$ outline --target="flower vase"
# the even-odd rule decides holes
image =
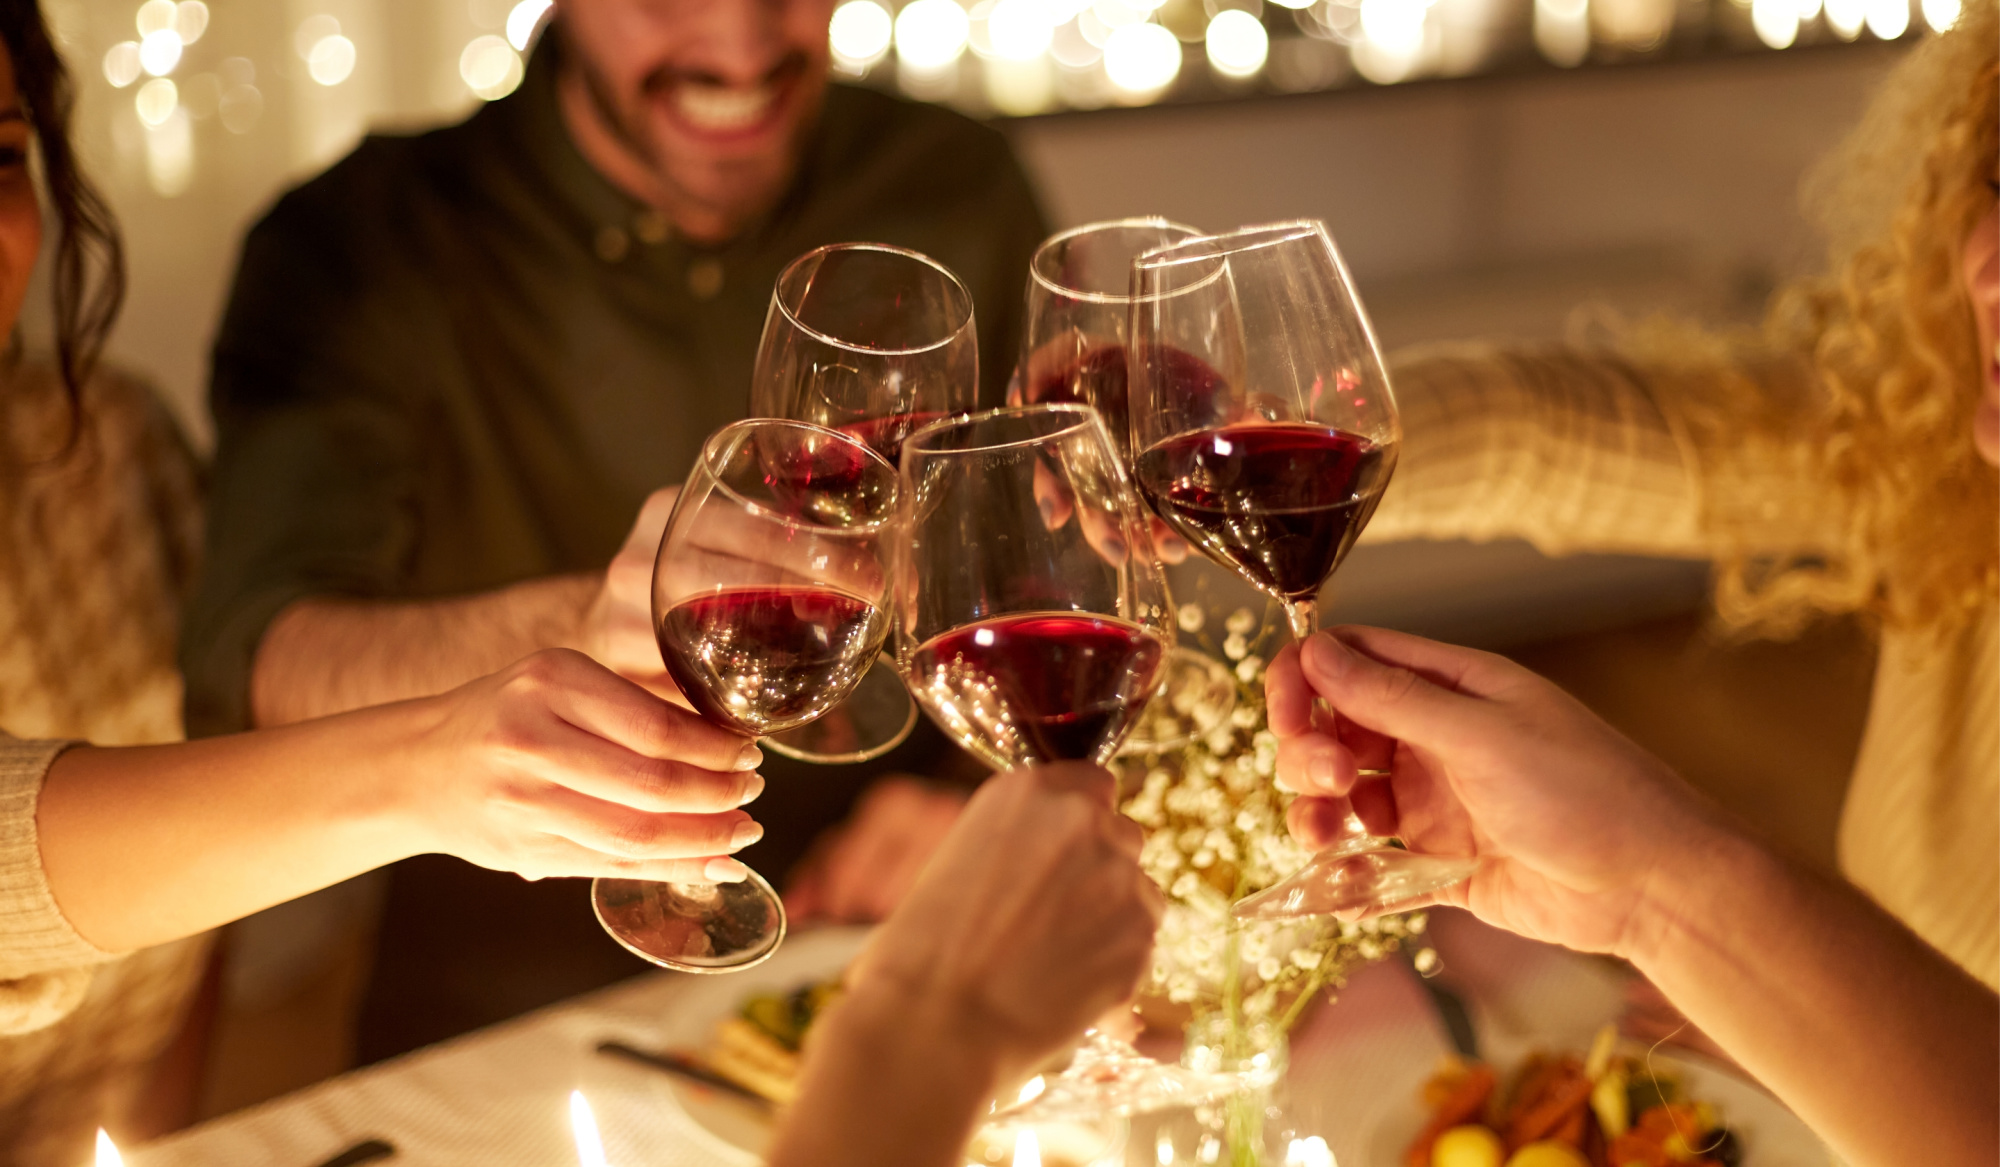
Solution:
[[[1271,1019],[1249,1019],[1225,1010],[1197,1016],[1187,1027],[1182,1062],[1187,1068],[1208,1073],[1234,1075],[1242,1085],[1236,1093],[1195,1111],[1204,1144],[1189,1161],[1212,1162],[1234,1167],[1278,1167],[1287,1161],[1287,1149],[1297,1135],[1286,1095],[1286,1077],[1289,1067],[1289,1043],[1284,1029]]]

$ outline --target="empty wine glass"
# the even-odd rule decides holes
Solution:
[[[815,249],[789,263],[775,284],[752,377],[752,415],[810,422],[856,436],[894,464],[906,435],[922,424],[973,409],[977,400],[978,362],[972,298],[960,280],[940,263],[915,251],[876,243],[842,243]],[[872,668],[853,694],[825,717],[767,739],[772,748],[788,756],[815,762],[859,762],[882,755],[906,739],[918,716],[911,698],[886,660]]]
[[[724,427],[707,440],[669,519],[653,572],[653,620],[665,665],[682,692],[703,717],[747,736],[766,739],[821,717],[849,694],[880,655],[886,634],[887,548],[897,489],[894,469],[863,442],[833,430],[789,420],[751,420]],[[629,950],[666,967],[695,972],[732,971],[758,963],[775,951],[786,929],[782,905],[768,883],[753,872],[741,883],[676,883],[606,878],[593,884],[593,902],[602,926]]]
[[[999,409],[925,427],[904,443],[895,563],[895,658],[913,695],[946,733],[997,770],[1072,759],[1102,764],[1112,757],[1137,714],[1154,692],[1173,636],[1165,583],[1124,470],[1096,411],[1079,404]]]
[[[1283,603],[1296,640],[1317,630],[1319,592],[1369,520],[1393,472],[1400,433],[1395,404],[1370,325],[1324,224],[1306,221],[1256,227],[1159,248],[1133,263],[1129,374],[1130,422],[1137,486],[1155,512],[1209,556]],[[1242,917],[1375,914],[1460,882],[1477,866],[1473,859],[1412,854],[1368,833],[1349,807],[1341,837],[1296,874],[1236,906]],[[1316,716],[1330,731],[1333,715],[1322,708]]]

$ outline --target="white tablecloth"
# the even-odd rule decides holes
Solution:
[[[362,1138],[386,1138],[400,1150],[384,1167],[574,1167],[577,1161],[568,1118],[568,1092],[581,1087],[593,1105],[613,1167],[724,1167],[744,1161],[694,1125],[667,1100],[662,1074],[593,1052],[598,1042],[613,1037],[644,1049],[696,1045],[716,1014],[753,989],[788,987],[799,967],[843,961],[859,942],[848,929],[793,936],[777,959],[758,969],[728,977],[648,975],[205,1124],[127,1156],[132,1167],[310,1167]],[[1407,966],[1392,960],[1362,970],[1330,1005],[1318,1009],[1293,1037],[1291,1098],[1307,1128],[1322,1133],[1342,1167],[1395,1167],[1403,1129],[1418,1121],[1414,1094],[1449,1046],[1427,998]],[[1495,932],[1455,912],[1438,912],[1432,930],[1450,981],[1468,998],[1481,1039],[1495,1055],[1516,1055],[1528,1045],[1581,1050],[1598,1027],[1618,1014],[1621,977],[1602,962]],[[1780,1153],[1752,1158],[1761,1167],[1817,1167],[1825,1157]],[[1777,1108],[1761,1095],[1748,1109]],[[1133,1162],[1152,1162],[1142,1147]]]

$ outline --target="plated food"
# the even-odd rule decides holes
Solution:
[[[715,1026],[704,1060],[718,1074],[779,1105],[791,1102],[797,1093],[802,1045],[813,1024],[842,992],[839,975],[829,979],[808,981],[784,993],[760,992],[747,998],[735,1014],[722,1018]]]
[[[1537,1052],[1526,1057],[1504,1081],[1493,1065],[1451,1058],[1423,1085],[1423,1100],[1429,1119],[1404,1154],[1404,1167],[1739,1167],[1744,1163],[1742,1143],[1710,1102],[1690,1095],[1674,1071],[1650,1067],[1643,1058],[1617,1053],[1615,1030],[1607,1025],[1586,1054]]]

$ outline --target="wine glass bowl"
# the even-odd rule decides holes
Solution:
[[[858,439],[809,423],[769,419],[738,422],[711,434],[674,505],[655,561],[652,594],[654,628],[665,666],[691,705],[706,719],[753,738],[809,726],[853,692],[879,657],[888,631],[886,551],[896,512],[897,480],[892,466]],[[750,967],[774,953],[787,928],[782,905],[771,886],[753,871],[740,883],[666,882],[604,878],[593,882],[592,901],[601,924],[621,945],[656,964],[691,972],[725,972]]]
[[[844,243],[818,248],[790,262],[776,282],[753,374],[752,411],[755,415],[807,421],[853,434],[894,463],[903,439],[921,424],[976,407],[978,384],[978,362],[972,297],[960,280],[943,265],[915,251],[874,243]]]
[[[894,586],[896,662],[914,696],[945,732],[996,769],[1070,760],[1108,762],[1157,686],[1173,636],[1165,583],[1120,461],[1096,411],[1067,403],[1001,409],[927,426],[904,443]]]

